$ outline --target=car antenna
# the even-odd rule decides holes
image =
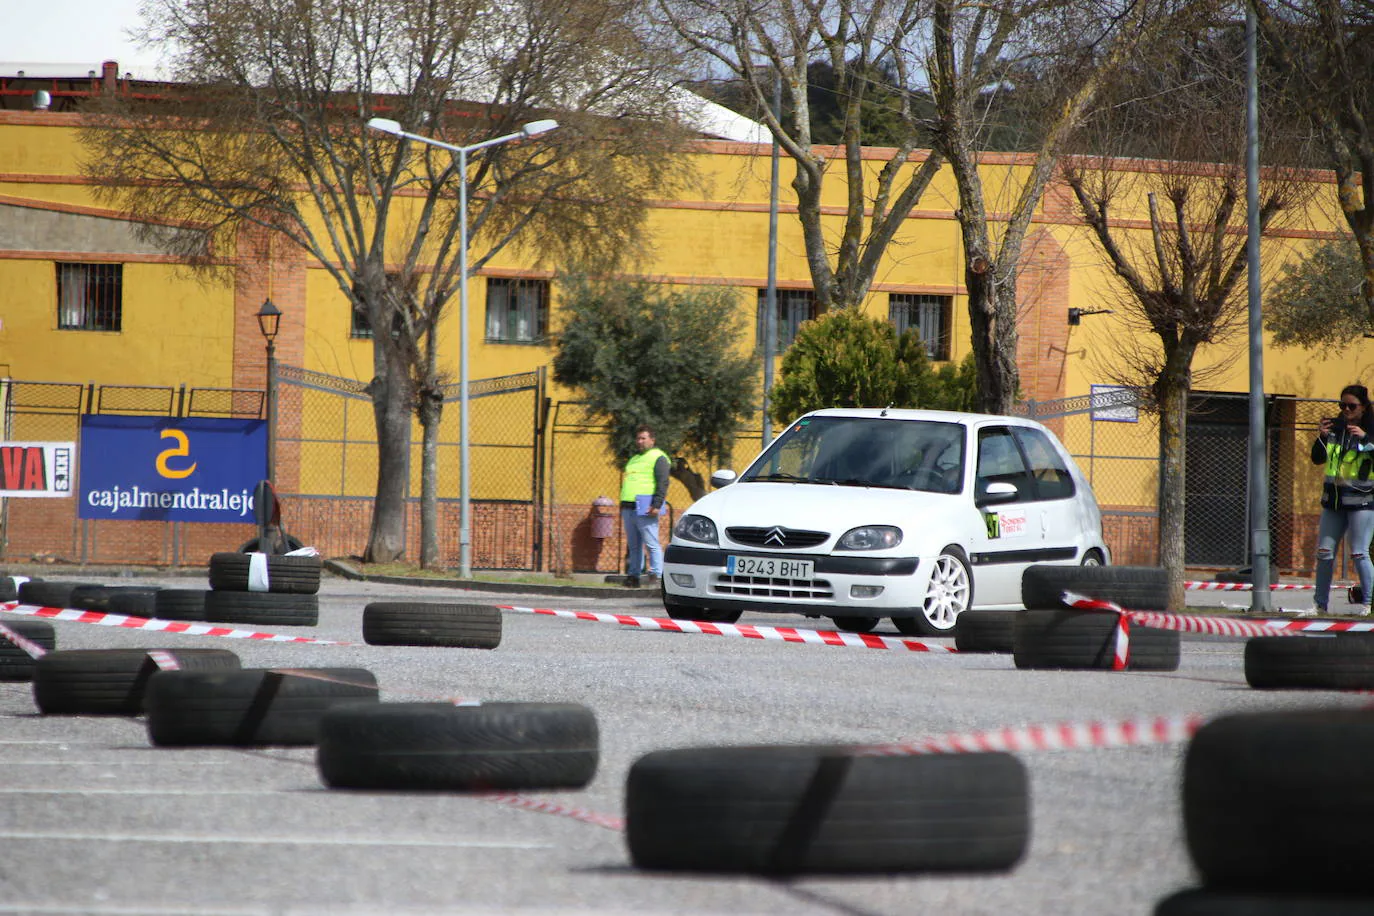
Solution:
[[[880,413],[880,417],[887,417],[887,411],[892,407],[895,402],[891,402],[885,407],[884,407]]]

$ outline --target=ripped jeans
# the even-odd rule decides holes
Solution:
[[[1335,550],[1342,537],[1346,535],[1348,549],[1360,581],[1364,606],[1370,604],[1371,590],[1374,585],[1374,566],[1369,557],[1371,538],[1374,533],[1374,507],[1364,509],[1350,510],[1322,509],[1318,532],[1317,557],[1314,598],[1314,604],[1321,609],[1327,608],[1334,567]]]

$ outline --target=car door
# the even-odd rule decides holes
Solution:
[[[1043,430],[1030,427],[1012,427],[1012,433],[1021,449],[1035,486],[1035,503],[1031,511],[1039,516],[1043,537],[1041,551],[1035,562],[1053,562],[1062,563],[1076,561],[1083,531],[1075,482],[1061,453]]]
[[[983,528],[972,540],[970,558],[975,580],[975,605],[979,607],[1019,606],[1022,573],[1029,563],[1036,562],[1044,547],[1044,523],[1037,507],[1037,489],[1010,426],[984,426],[977,430],[974,489],[973,497],[984,522]],[[986,502],[990,485],[996,483],[1011,484],[1016,495],[993,502]]]

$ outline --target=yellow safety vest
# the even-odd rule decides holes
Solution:
[[[667,458],[666,453],[661,449],[654,447],[630,458],[626,463],[620,496],[621,502],[633,502],[638,495],[652,495],[655,491],[654,468],[659,458]]]

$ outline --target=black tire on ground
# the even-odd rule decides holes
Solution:
[[[974,653],[1011,653],[1013,649],[1013,635],[1015,620],[1024,612],[997,610],[970,610],[958,615],[955,627],[955,647],[959,652]]]
[[[1188,748],[1184,763],[1182,798],[1186,844],[1204,885],[1210,889],[1255,892],[1306,892],[1316,894],[1368,894],[1369,825],[1374,822],[1374,794],[1369,787],[1369,761],[1374,758],[1374,710],[1308,709],[1228,715],[1211,721],[1198,730]]]
[[[238,550],[243,554],[258,551],[259,539],[255,537],[245,542]],[[298,550],[305,546],[299,539],[290,535],[286,535],[287,550]]]
[[[331,788],[470,791],[582,788],[593,779],[599,760],[599,733],[593,711],[581,705],[545,703],[488,703],[463,707],[448,703],[397,703],[334,709],[327,713],[321,723],[317,762],[322,781]]]
[[[139,715],[143,710],[143,696],[147,681],[159,669],[149,655],[149,649],[79,649],[53,651],[38,659],[34,672],[33,685],[35,701],[40,711],[46,714],[88,714]],[[194,671],[217,671],[238,669],[241,663],[233,652],[221,649],[167,649],[182,669]]]
[[[108,599],[108,610],[112,613],[135,616],[151,616],[155,614],[157,588],[135,587],[119,587],[112,589]]]
[[[209,622],[287,626],[314,626],[319,622],[318,595],[222,591],[212,590],[206,594],[204,601],[204,619]]]
[[[928,871],[1006,871],[1023,858],[1029,838],[1029,802],[1026,769],[1013,755],[1002,753],[917,756],[853,756],[853,747],[762,747],[704,748],[656,751],[638,759],[629,770],[626,793],[626,831],[632,864],[645,869],[777,874]]]
[[[18,595],[18,587],[13,578],[8,575],[0,575],[0,601],[13,601],[17,599]]]
[[[502,633],[502,616],[500,610],[492,606],[459,604],[379,602],[366,605],[362,616],[362,632],[365,643],[376,645],[440,646],[461,648],[494,649],[499,645]]]
[[[1024,570],[1022,580],[1022,603],[1027,609],[1040,610],[1067,608],[1062,599],[1063,592],[1070,591],[1089,597],[1113,602],[1128,610],[1162,610],[1168,607],[1169,584],[1167,571],[1161,567],[1131,566],[1067,566],[1035,563]]]
[[[320,719],[327,710],[340,704],[376,704],[379,695],[373,673],[360,668],[313,668],[295,672],[253,669],[225,672],[164,671],[150,679],[145,702],[149,739],[156,746],[225,746],[312,745],[317,742]]]
[[[29,653],[12,642],[0,632],[0,681],[15,682],[33,680],[36,661]],[[0,623],[18,635],[49,651],[56,649],[56,641],[54,629],[48,621],[16,618],[11,615],[0,615]]]
[[[1244,663],[1246,681],[1253,689],[1289,689],[1302,688],[1340,690],[1374,689],[1374,633],[1343,633],[1330,636],[1261,636],[1248,639],[1245,646]]]
[[[208,589],[160,589],[155,596],[155,616],[161,619],[188,621],[205,621],[205,605]]]
[[[1013,626],[1013,660],[1018,669],[1113,669],[1118,614],[1104,612],[1060,610],[1026,610],[1018,613]],[[1180,632],[1134,625],[1129,628],[1128,670],[1176,671],[1180,661]]]
[[[877,617],[833,616],[830,620],[838,630],[855,633],[868,633],[875,629],[881,619]]]
[[[69,608],[73,589],[86,583],[74,581],[50,580],[31,580],[20,585],[18,591],[18,600],[23,604],[63,608]]]
[[[1357,896],[1335,896],[1316,891],[1282,894],[1275,894],[1253,891],[1224,891],[1196,888],[1178,892],[1159,902],[1154,910],[1154,916],[1367,916],[1374,911],[1374,893]]]
[[[275,593],[312,595],[318,593],[322,563],[319,557],[266,555],[267,592]],[[209,582],[212,589],[231,591],[249,591],[249,575],[252,553],[220,552],[212,555],[209,564]]]
[[[72,588],[67,607],[74,609],[108,612],[110,598],[114,591],[113,587],[100,584],[79,584]]]

